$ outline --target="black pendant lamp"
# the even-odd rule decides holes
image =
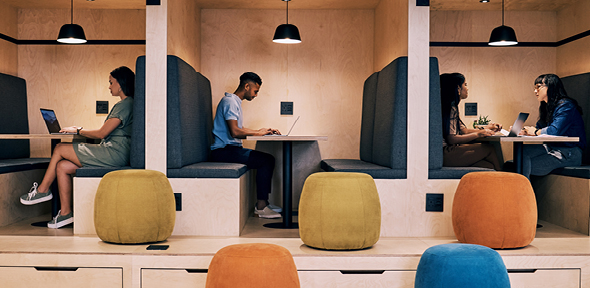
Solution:
[[[502,25],[493,29],[488,44],[492,46],[509,46],[518,44],[515,32],[513,28],[504,25],[504,0],[502,2]]]
[[[57,41],[61,43],[72,44],[81,44],[87,42],[83,28],[79,25],[73,23],[73,0],[71,0],[71,23],[63,25],[60,30]]]
[[[298,29],[295,25],[288,24],[288,2],[291,0],[281,0],[287,2],[287,24],[282,24],[277,27],[273,38],[273,42],[277,43],[288,44],[294,44],[302,42],[300,36]]]

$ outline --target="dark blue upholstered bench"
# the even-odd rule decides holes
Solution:
[[[366,173],[377,179],[406,179],[407,175],[407,67],[408,61],[407,57],[401,57],[396,59],[381,70],[372,74],[364,83],[362,111],[360,149],[360,159],[325,159],[321,161],[321,167],[324,171],[333,172],[357,172]]]
[[[29,134],[27,99],[26,81],[22,78],[0,73],[0,101],[3,103],[0,106],[0,134]],[[30,144],[28,139],[19,139],[17,140],[0,140],[0,174],[24,171],[36,169],[46,169],[51,158],[30,158]]]
[[[212,141],[212,130],[213,124],[211,86],[209,80],[180,58],[172,55],[167,55],[167,174],[168,178],[239,178],[247,171],[247,167],[242,164],[207,162]],[[145,169],[145,56],[139,56],[136,62],[136,84],[134,100],[134,117],[130,161],[130,166],[124,167],[84,167],[77,170],[76,177],[100,177],[109,172],[121,169]]]

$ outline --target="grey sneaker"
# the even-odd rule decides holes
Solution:
[[[52,220],[48,222],[47,226],[50,228],[57,229],[66,225],[73,223],[74,218],[73,217],[73,212],[68,213],[70,214],[65,215],[61,215],[61,209],[57,214]]]
[[[53,197],[50,189],[47,193],[39,193],[37,189],[39,187],[38,186],[37,182],[34,182],[32,187],[28,193],[21,196],[20,198],[20,202],[25,205],[31,205],[51,200]]]
[[[255,207],[255,214],[259,216],[261,218],[280,218],[281,216],[282,215],[278,213],[269,208],[269,206],[266,206],[264,209],[260,210],[257,209],[257,207]]]

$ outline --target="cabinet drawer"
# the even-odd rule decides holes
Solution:
[[[580,281],[581,273],[580,269],[537,269],[515,270],[509,269],[509,275],[512,288],[537,288],[535,287],[544,288],[580,288]]]
[[[380,287],[403,288],[413,288],[416,271],[298,271],[300,282],[302,288],[320,287],[324,288],[329,287]]]
[[[150,288],[173,287],[193,287],[197,288],[202,287],[204,288],[206,284],[207,273],[207,269],[141,269],[141,288]]]
[[[51,267],[0,267],[0,278],[2,282],[1,287],[12,287],[16,288],[23,287],[54,287],[65,288],[70,287],[74,288],[81,287],[94,287],[98,288],[109,287],[123,287],[123,275],[122,268],[93,268]]]

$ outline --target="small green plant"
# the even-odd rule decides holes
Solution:
[[[476,125],[488,125],[491,121],[492,120],[488,119],[489,115],[483,116],[480,115],[478,120],[474,120],[473,125],[474,128],[476,128]]]

